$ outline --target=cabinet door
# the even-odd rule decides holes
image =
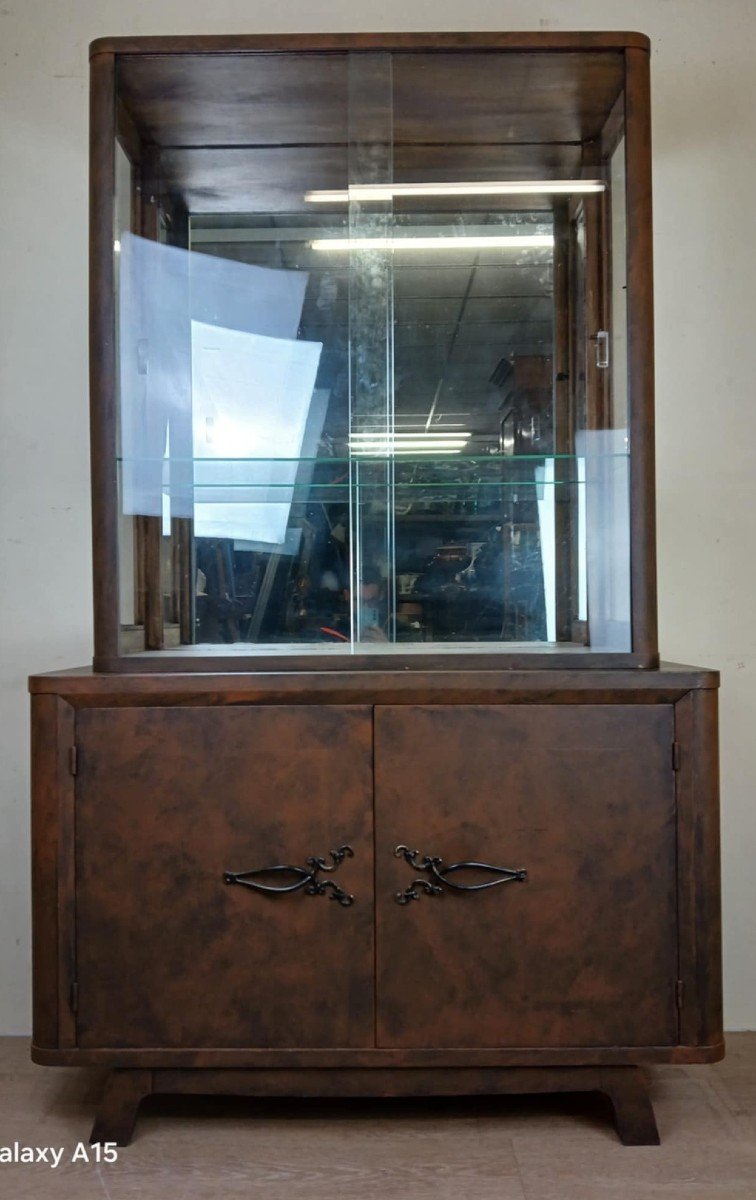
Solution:
[[[244,1047],[363,1046],[373,1044],[373,958],[372,729],[368,707],[117,708],[80,710],[77,719],[76,843],[78,1038],[79,1046]],[[332,872],[320,870],[315,879],[328,883],[323,894],[308,894],[306,888],[273,894],[226,882],[224,875],[290,865],[301,873],[271,872],[250,881],[273,887],[296,885],[308,873],[307,858],[325,858],[346,844],[353,849]],[[341,903],[334,884],[355,897],[352,904]]]
[[[385,1047],[658,1045],[676,1042],[676,848],[672,706],[603,706],[526,705],[466,707],[385,707],[376,709],[376,802],[377,1016],[378,1044]],[[440,881],[421,861],[440,856],[439,874],[448,865],[468,860],[528,872],[524,880],[475,869],[459,869]],[[417,852],[418,870],[394,850],[401,844]],[[494,884],[482,891],[453,890],[450,884]],[[403,895],[416,879],[416,899]],[[429,895],[425,883],[441,891]]]

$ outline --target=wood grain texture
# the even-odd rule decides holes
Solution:
[[[108,1076],[90,1137],[90,1143],[113,1143],[118,1146],[127,1146],[131,1140],[140,1104],[153,1091],[153,1073],[148,1070],[130,1070],[114,1069]]]
[[[378,1045],[385,1046],[647,1045],[677,1042],[675,812],[672,758],[672,706],[532,706],[524,707],[380,707],[376,709],[376,874]],[[402,907],[393,901],[419,874],[391,851],[400,843],[449,863],[472,860],[528,871],[528,877],[477,893],[425,896]]]
[[[605,31],[570,32],[524,32],[424,32],[270,34],[116,37],[101,37],[90,43],[90,57],[102,54],[143,54],[226,53],[241,54],[262,51],[324,51],[358,49],[426,50],[479,49],[576,51],[581,50],[622,50],[629,46],[648,51],[651,45],[647,36],[637,32]]]
[[[119,654],[118,525],[116,458],[116,428],[115,286],[113,260],[113,208],[115,189],[115,68],[113,54],[101,53],[92,64],[90,80],[89,300],[90,390],[90,460],[92,495],[93,582],[94,590],[95,662],[108,661]]]
[[[596,1068],[540,1067],[438,1070],[388,1069],[327,1071],[257,1070],[114,1070],[108,1075],[90,1140],[94,1142],[112,1142],[121,1147],[130,1143],[141,1101],[149,1094],[210,1095],[214,1094],[265,1097],[418,1097],[464,1095],[508,1095],[550,1093],[605,1092],[612,1105],[618,1134],[624,1145],[659,1144],[659,1139],[647,1085],[640,1069],[633,1067]]]
[[[644,50],[630,48],[626,51],[625,109],[628,392],[630,423],[631,580],[633,649],[653,664],[658,658],[655,486],[653,269],[651,139],[649,56]]]
[[[138,674],[170,674],[220,671],[224,673],[252,673],[257,671],[312,672],[327,666],[328,671],[361,671],[379,674],[387,670],[444,670],[453,667],[460,670],[573,670],[596,671],[655,668],[655,658],[633,653],[569,650],[519,651],[515,649],[497,652],[455,653],[414,652],[392,654],[390,660],[379,654],[352,654],[322,656],[306,653],[297,655],[226,654],[219,643],[218,650],[208,654],[193,648],[192,653],[128,654],[93,661],[95,670],[105,673]]]
[[[705,1045],[530,1047],[403,1049],[280,1049],[262,1050],[249,1047],[222,1048],[198,1047],[179,1049],[168,1047],[130,1049],[119,1047],[52,1049],[31,1045],[32,1060],[40,1065],[59,1066],[141,1067],[183,1069],[284,1069],[338,1069],[360,1067],[374,1069],[386,1067],[410,1068],[515,1067],[663,1064],[694,1064],[718,1062],[724,1057],[724,1041],[721,1035],[717,1041]]]
[[[608,1097],[613,1109],[616,1127],[621,1143],[626,1146],[659,1145],[660,1139],[646,1081],[641,1070],[636,1067],[623,1070],[604,1069],[600,1073],[601,1089]]]
[[[32,704],[32,749],[31,772],[32,800],[31,823],[32,918],[33,1034],[35,1043],[44,1048],[58,1045],[58,923],[57,919],[58,877],[59,732],[58,712],[62,702],[52,695],[34,697]]]
[[[678,863],[680,898],[680,976],[683,989],[681,1011],[681,1040],[703,1041],[721,1036],[723,1021],[722,1002],[721,887],[717,692],[701,694],[691,693],[676,706],[676,736],[681,748],[678,778]]]
[[[371,744],[369,709],[334,708],[90,709],[78,714],[77,851],[78,1044],[82,1047],[215,1046],[365,1046],[373,1043],[373,960]],[[244,871],[276,865],[304,866],[309,855],[322,856],[346,842],[355,850],[332,877],[357,901],[350,908],[304,892],[272,897],[224,883],[224,871]]]
[[[97,674],[86,668],[31,677],[30,688],[33,694],[59,694],[76,707],[104,704],[122,706],[177,703],[183,705],[279,703],[302,704],[322,703],[445,704],[483,703],[518,704],[535,702],[561,704],[590,703],[654,704],[675,702],[692,690],[717,688],[718,672],[667,664],[663,671],[584,671],[442,670],[363,672],[313,671],[307,674],[275,672],[211,674]]]

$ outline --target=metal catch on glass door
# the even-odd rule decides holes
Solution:
[[[355,899],[353,895],[346,893],[334,880],[323,880],[318,877],[321,872],[329,873],[336,871],[346,857],[354,857],[354,852],[348,844],[330,852],[332,864],[328,865],[324,858],[312,856],[307,858],[305,867],[285,865],[276,865],[243,872],[224,871],[224,881],[228,884],[237,884],[268,895],[280,895],[293,893],[302,890],[308,895],[323,895],[327,893],[342,906],[351,906]],[[279,885],[260,882],[272,876],[282,878],[289,876],[289,882],[283,882]]]
[[[590,338],[595,342],[596,350],[596,367],[600,369],[609,369],[609,332],[605,330],[600,330]]]
[[[403,857],[414,870],[427,872],[430,878],[415,878],[404,892],[396,893],[395,899],[398,904],[405,905],[411,900],[418,900],[423,893],[429,896],[442,895],[445,888],[463,892],[476,892],[489,889],[504,883],[526,880],[527,874],[526,869],[513,869],[475,861],[463,861],[444,867],[442,858],[427,856],[419,858],[420,852],[399,844],[394,851],[395,857]],[[496,877],[481,883],[471,884],[461,884],[448,877],[463,870],[473,870],[486,873]]]

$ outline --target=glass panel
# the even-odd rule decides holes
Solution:
[[[475,651],[630,650],[628,456],[625,337],[623,75],[621,54],[379,53],[346,54],[124,57],[119,65],[119,137],[115,237],[118,260],[122,649],[127,652],[343,655]]]

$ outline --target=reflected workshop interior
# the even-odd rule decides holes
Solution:
[[[121,653],[366,653],[522,650],[631,651],[623,56],[616,53],[352,53],[119,57],[114,252],[116,260],[120,511],[118,520]]]

